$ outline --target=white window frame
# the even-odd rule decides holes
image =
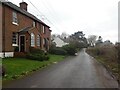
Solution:
[[[45,33],[45,26],[43,24],[43,33]]]
[[[36,27],[36,23],[37,22],[33,21],[33,27]]]
[[[34,47],[35,45],[35,37],[34,33],[31,33],[31,47]]]
[[[37,46],[40,46],[40,35],[37,35]]]
[[[14,33],[13,31],[12,36],[12,46],[18,46],[18,35],[19,34],[15,33],[15,38],[13,39],[13,33]],[[13,43],[13,40],[16,40],[14,41],[17,43]]]
[[[12,17],[12,22],[14,25],[18,25],[18,20],[17,13],[14,11],[13,10]]]

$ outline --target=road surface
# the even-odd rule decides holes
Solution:
[[[112,78],[112,77],[109,73],[104,67],[85,52],[85,50],[82,50],[78,55],[78,56],[69,57],[65,60],[55,64],[36,72],[31,75],[19,80],[17,80],[5,86],[2,87],[6,88],[4,87],[11,88],[118,88],[118,84],[116,80]]]

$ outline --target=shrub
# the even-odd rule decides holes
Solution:
[[[35,60],[42,61],[50,59],[49,58],[49,56],[42,50],[35,48],[30,48],[30,54],[29,52],[26,56],[26,58],[33,60]]]
[[[115,49],[117,50],[117,56],[118,64],[120,64],[120,43],[119,43],[115,45]]]
[[[91,52],[93,55],[97,56],[101,56],[105,54],[105,52],[104,48],[100,47],[95,47],[87,49],[87,52]]]
[[[96,47],[87,49],[87,52],[90,52],[92,55],[97,56],[101,56],[105,58],[106,60],[117,61],[117,55],[118,57],[117,49],[113,46],[103,46],[101,47]]]
[[[66,55],[68,53],[62,48],[54,47],[56,48],[52,48],[48,51],[52,54],[61,55]]]
[[[42,50],[37,48],[31,47],[30,48],[30,53],[36,53],[43,54],[46,53]]]
[[[110,69],[108,70],[111,70],[114,75],[115,75],[118,80],[120,80],[119,77],[120,79],[120,71],[118,70],[120,66],[119,53],[120,47],[113,45],[109,46],[100,46],[102,47],[98,46],[100,47],[95,47],[87,49],[87,52],[93,56],[97,56],[97,59],[101,62],[108,68]]]
[[[77,48],[72,45],[68,44],[70,45],[67,45],[63,46],[63,49],[66,50],[68,55],[75,55],[76,51],[77,53]]]
[[[17,52],[19,52],[19,47],[17,46],[18,47],[14,47],[14,51]]]
[[[4,66],[2,66],[2,76],[5,76],[6,72],[6,70]]]
[[[28,59],[41,61],[48,60],[49,58],[49,56],[47,55],[35,54],[29,53],[29,55],[28,53],[26,57],[28,58]]]

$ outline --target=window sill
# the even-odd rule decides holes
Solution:
[[[18,26],[18,23],[13,22],[11,23]]]
[[[30,47],[36,47],[34,46],[36,45],[32,46]]]
[[[12,46],[18,46],[18,44],[12,44]]]

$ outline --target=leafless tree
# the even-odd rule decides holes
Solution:
[[[96,35],[89,35],[88,38],[88,43],[90,46],[94,46],[96,41],[97,37]]]

